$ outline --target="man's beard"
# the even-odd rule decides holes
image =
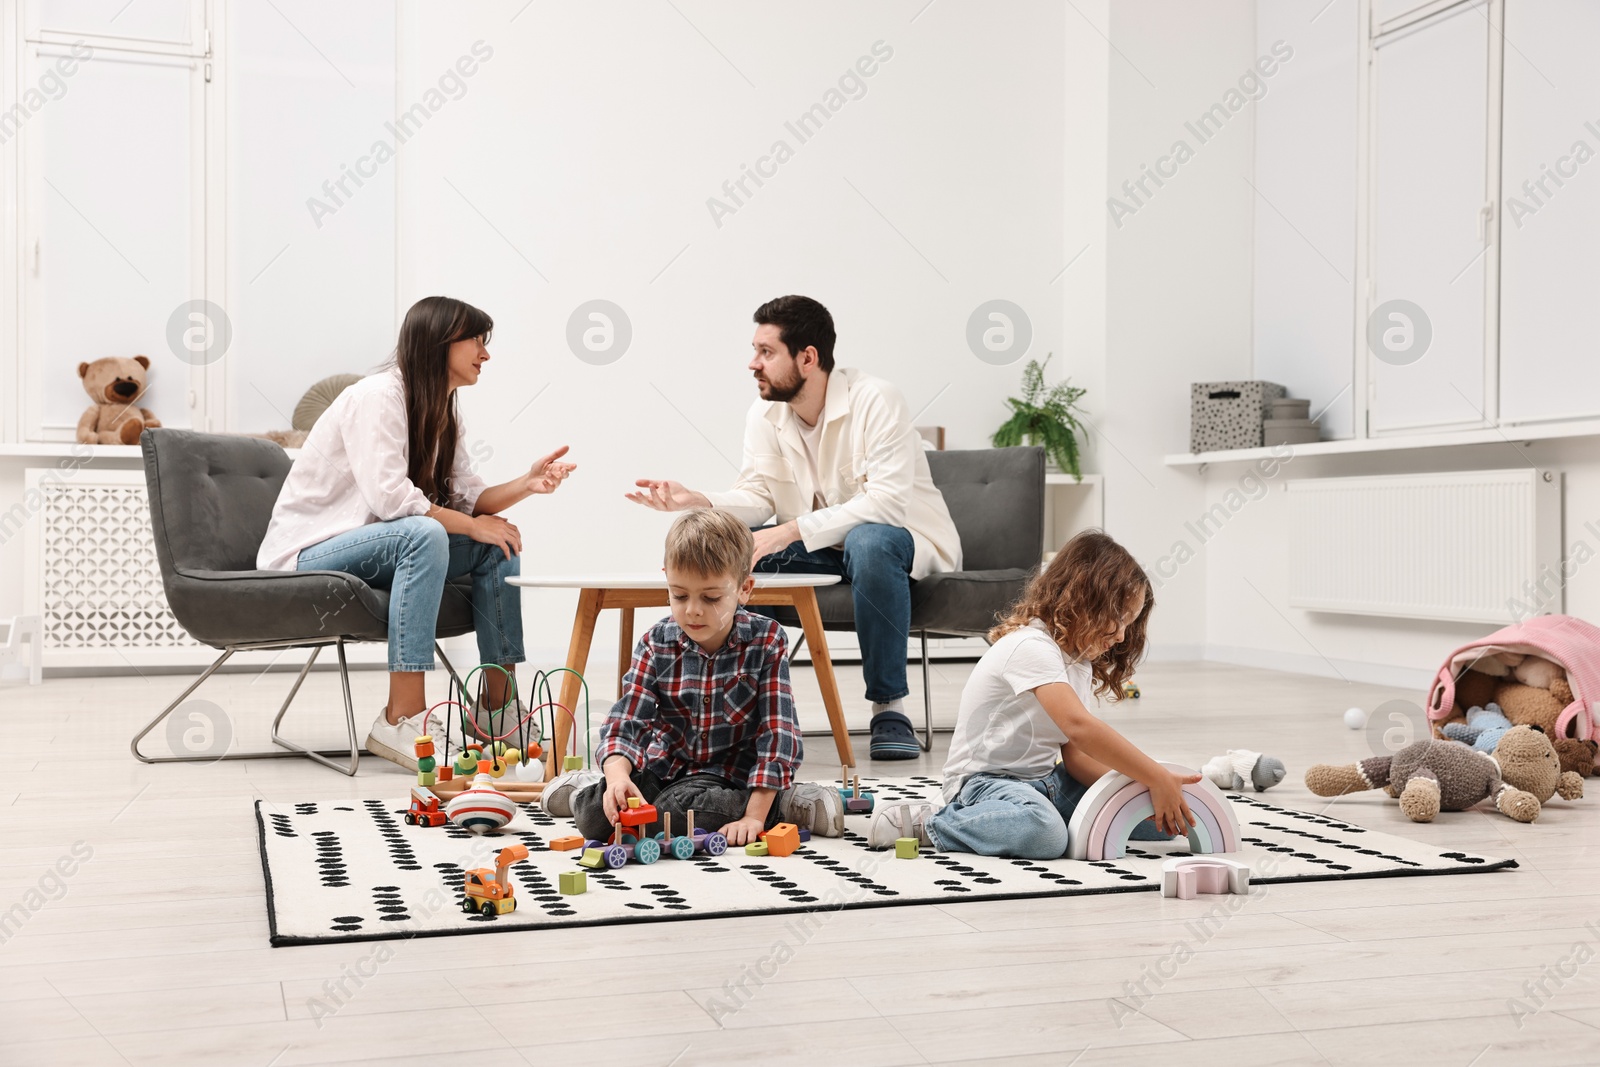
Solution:
[[[785,403],[794,399],[804,386],[804,379],[796,372],[793,378],[781,383],[769,377],[764,379],[767,385],[767,395],[763,398],[771,402]]]

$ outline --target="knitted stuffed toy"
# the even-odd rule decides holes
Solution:
[[[1446,723],[1443,728],[1444,736],[1449,739],[1462,742],[1481,752],[1492,753],[1503,735],[1515,725],[1503,713],[1499,705],[1492,702],[1485,707],[1473,707],[1468,711],[1466,723]]]
[[[1248,782],[1259,793],[1282,781],[1286,773],[1284,764],[1278,759],[1248,750],[1230,750],[1223,755],[1214,757],[1199,770],[1201,774],[1223,790],[1241,791]]]
[[[1382,787],[1399,799],[1403,813],[1414,822],[1431,822],[1439,811],[1463,811],[1486,799],[1492,799],[1499,811],[1519,822],[1533,822],[1553,794],[1569,800],[1583,796],[1582,778],[1573,771],[1562,772],[1551,740],[1537,727],[1519,726],[1506,731],[1491,757],[1456,741],[1426,739],[1404,747],[1391,757],[1374,757],[1346,766],[1316,765],[1306,772],[1307,787],[1318,796],[1335,796]]]

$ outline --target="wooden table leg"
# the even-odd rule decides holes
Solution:
[[[810,587],[793,588],[793,604],[800,618],[842,766],[849,769],[855,766],[853,747],[846,723],[814,589]]]
[[[584,587],[580,593],[566,664],[569,671],[578,673],[563,673],[559,703],[572,712],[572,719],[556,708],[554,716],[553,741],[548,757],[546,781],[559,774],[575,718],[582,687],[581,677],[586,667],[596,622],[602,606],[602,590]]]
[[[624,607],[620,609],[621,619],[619,627],[618,666],[617,674],[618,684],[618,697],[622,692],[623,680],[630,666],[633,646],[632,634],[634,627],[634,607]]]

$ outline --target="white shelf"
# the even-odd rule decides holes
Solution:
[[[0,460],[53,459],[82,457],[93,460],[109,459],[142,460],[142,451],[139,445],[86,445],[73,442],[46,442],[42,443],[0,444]],[[292,460],[298,455],[300,449],[290,449],[285,451]]]
[[[1552,439],[1600,436],[1600,419],[1582,420],[1481,429],[1337,440],[1289,446],[1295,458],[1451,447],[1464,445],[1518,443]],[[1162,459],[1166,466],[1178,468],[1233,462],[1250,462],[1265,458],[1274,458],[1274,448],[1259,447],[1202,453],[1169,454]]]
[[[88,458],[122,458],[137,459],[142,455],[138,445],[85,445],[74,442],[50,442],[48,443],[0,444],[0,458],[70,458],[81,456]]]

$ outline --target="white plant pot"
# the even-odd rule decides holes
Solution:
[[[1062,469],[1052,456],[1050,452],[1046,451],[1045,456],[1046,470],[1050,473],[1061,473]],[[1042,442],[1038,441],[1031,435],[1025,435],[1024,442],[1025,446],[1031,446],[1044,447]]]

